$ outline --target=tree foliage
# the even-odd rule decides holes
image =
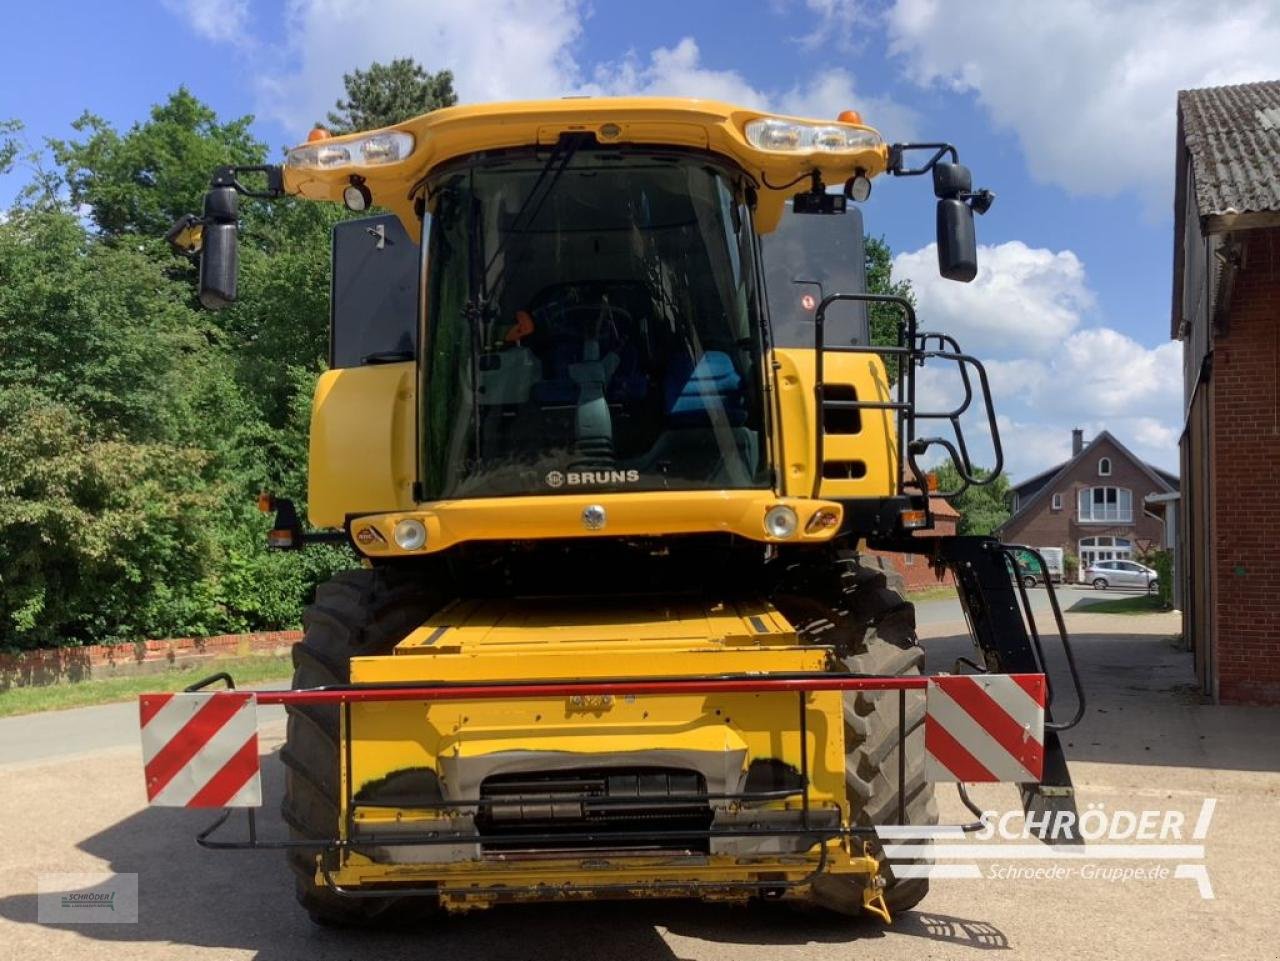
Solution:
[[[295,625],[314,585],[355,560],[344,548],[272,553],[263,548],[270,521],[255,510],[254,495],[265,486],[305,507],[307,436],[313,383],[327,356],[330,230],[347,213],[338,206],[289,201],[242,205],[240,300],[219,314],[200,310],[195,300],[195,264],[168,251],[161,238],[176,216],[199,210],[213,170],[220,165],[263,163],[269,152],[251,133],[251,117],[224,119],[181,87],[125,131],[90,113],[77,120],[72,137],[49,143],[52,167],[24,141],[19,121],[0,121],[0,171],[27,168],[31,182],[0,222],[0,544],[0,649],[266,629]],[[451,77],[402,60],[350,74],[335,124],[342,130],[393,123],[455,101]]]
[[[893,278],[892,269],[892,252],[882,237],[866,236],[865,241],[866,283],[868,293],[902,297],[915,306],[916,298],[909,280]],[[901,310],[889,304],[869,304],[868,314],[872,344],[882,346],[896,346],[900,344],[903,318]],[[899,358],[895,356],[885,356],[884,361],[892,383],[896,382]]]
[[[397,58],[387,64],[375,63],[367,70],[358,69],[343,76],[346,98],[338,100],[335,111],[328,112],[328,127],[334,133],[341,134],[384,127],[440,108],[452,106],[457,102],[451,70],[429,73],[411,58]]]
[[[957,533],[961,535],[990,535],[1010,517],[1009,504],[1009,484],[1006,476],[1002,473],[986,485],[969,487],[956,497],[950,498],[949,502],[962,515],[957,525]],[[959,473],[953,464],[948,462],[931,471],[938,477],[938,490],[943,492],[957,490],[962,485]],[[986,478],[990,476],[990,471],[975,467],[975,477]]]
[[[267,149],[249,133],[250,116],[220,123],[213,110],[198,100],[183,86],[165,102],[153,109],[148,120],[122,134],[101,118],[87,112],[71,125],[80,138],[51,142],[54,158],[63,170],[72,208],[87,206],[94,225],[106,235],[135,234],[156,242],[179,215],[199,209],[213,169],[225,164],[261,164]]]

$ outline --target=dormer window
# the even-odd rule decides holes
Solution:
[[[1106,457],[1102,457],[1098,463],[1098,476],[1110,476],[1112,472],[1112,467],[1110,458]]]

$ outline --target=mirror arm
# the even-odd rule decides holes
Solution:
[[[888,172],[896,176],[915,176],[929,173],[942,158],[949,155],[951,163],[958,163],[958,152],[954,146],[948,143],[895,143],[890,146],[887,168]],[[907,151],[931,150],[935,152],[922,166],[911,168],[906,166],[905,157]]]
[[[216,168],[212,176],[210,186],[214,188],[231,186],[242,196],[261,199],[275,199],[284,195],[283,174],[282,165],[226,165]],[[249,173],[264,174],[266,178],[266,190],[254,190],[244,185],[239,179],[240,175]]]

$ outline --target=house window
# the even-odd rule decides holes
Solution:
[[[1102,457],[1098,463],[1098,472],[1099,476],[1110,476],[1112,472],[1111,461],[1109,457]]]
[[[1087,523],[1132,523],[1132,497],[1130,489],[1105,486],[1082,488],[1079,493],[1079,521]]]
[[[1061,493],[1054,493],[1052,496],[1051,505],[1051,509],[1057,511],[1062,510],[1063,506],[1063,502]]]

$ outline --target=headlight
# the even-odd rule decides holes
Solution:
[[[405,519],[398,522],[395,526],[393,534],[396,543],[401,549],[409,551],[418,550],[426,544],[427,532],[421,521],[414,519]]]
[[[364,166],[394,163],[405,159],[413,152],[415,140],[411,134],[401,131],[389,131],[355,139],[338,142],[320,141],[291,149],[287,154],[286,165],[297,168],[330,169],[348,166]]]
[[[777,118],[758,118],[747,123],[744,128],[744,134],[748,142],[759,149],[780,152],[841,152],[875,147],[883,143],[876,131],[840,124],[814,124]]]
[[[764,527],[767,534],[773,538],[784,539],[790,538],[795,534],[798,524],[798,518],[794,509],[785,505],[775,505],[766,512],[764,520]]]

